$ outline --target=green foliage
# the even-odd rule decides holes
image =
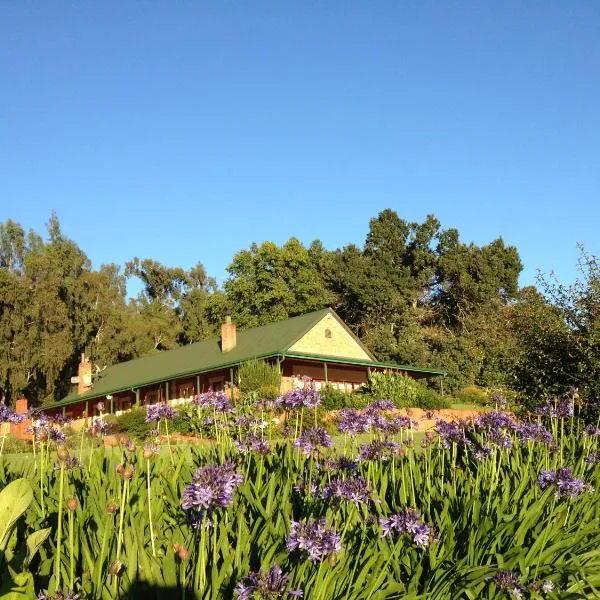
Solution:
[[[272,398],[274,394],[278,396],[281,382],[281,377],[278,366],[270,364],[263,360],[254,359],[241,364],[238,370],[237,377],[237,383],[242,394],[251,393],[256,393],[262,398]]]
[[[434,409],[449,408],[450,404],[445,398],[435,391],[426,387],[413,378],[393,372],[375,372],[370,375],[368,384],[364,393],[373,399],[390,399],[397,408],[411,408]]]
[[[146,423],[146,409],[143,407],[133,407],[132,409],[118,416],[110,415],[106,415],[105,419],[111,428],[111,432],[126,434],[139,440],[145,439],[153,425]]]
[[[466,404],[480,406],[486,406],[489,402],[489,394],[484,390],[475,386],[468,386],[460,390],[454,395],[456,402]]]
[[[342,391],[328,385],[322,387],[320,391],[323,407],[328,410],[338,410],[344,408],[363,408],[367,405],[368,400],[359,390],[351,393]]]

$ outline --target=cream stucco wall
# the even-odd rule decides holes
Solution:
[[[309,331],[292,346],[289,349],[290,352],[298,352],[356,359],[371,360],[369,356],[339,322],[333,315],[327,314]],[[331,337],[326,337],[326,330],[331,331]]]

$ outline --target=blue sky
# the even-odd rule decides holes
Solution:
[[[464,240],[483,244],[499,236],[518,247],[525,265],[521,283],[533,282],[537,268],[555,271],[565,282],[574,279],[578,242],[600,255],[600,2],[213,2],[2,2],[0,8],[0,221],[11,218],[40,232],[55,209],[66,233],[80,244],[95,264],[125,261],[136,255],[186,267],[201,261],[220,280],[233,253],[254,241],[320,238],[328,248],[364,241],[369,219],[388,206],[406,219],[420,221],[433,212],[445,227],[458,227]]]

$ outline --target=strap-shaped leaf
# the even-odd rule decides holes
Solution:
[[[30,483],[25,479],[17,479],[4,488],[0,493],[0,550],[5,550],[13,528],[21,515],[27,510],[33,499],[33,491]]]

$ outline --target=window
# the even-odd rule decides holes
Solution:
[[[331,329],[327,328],[326,327],[324,334],[325,332],[325,338],[330,339],[332,338],[332,333]]]

